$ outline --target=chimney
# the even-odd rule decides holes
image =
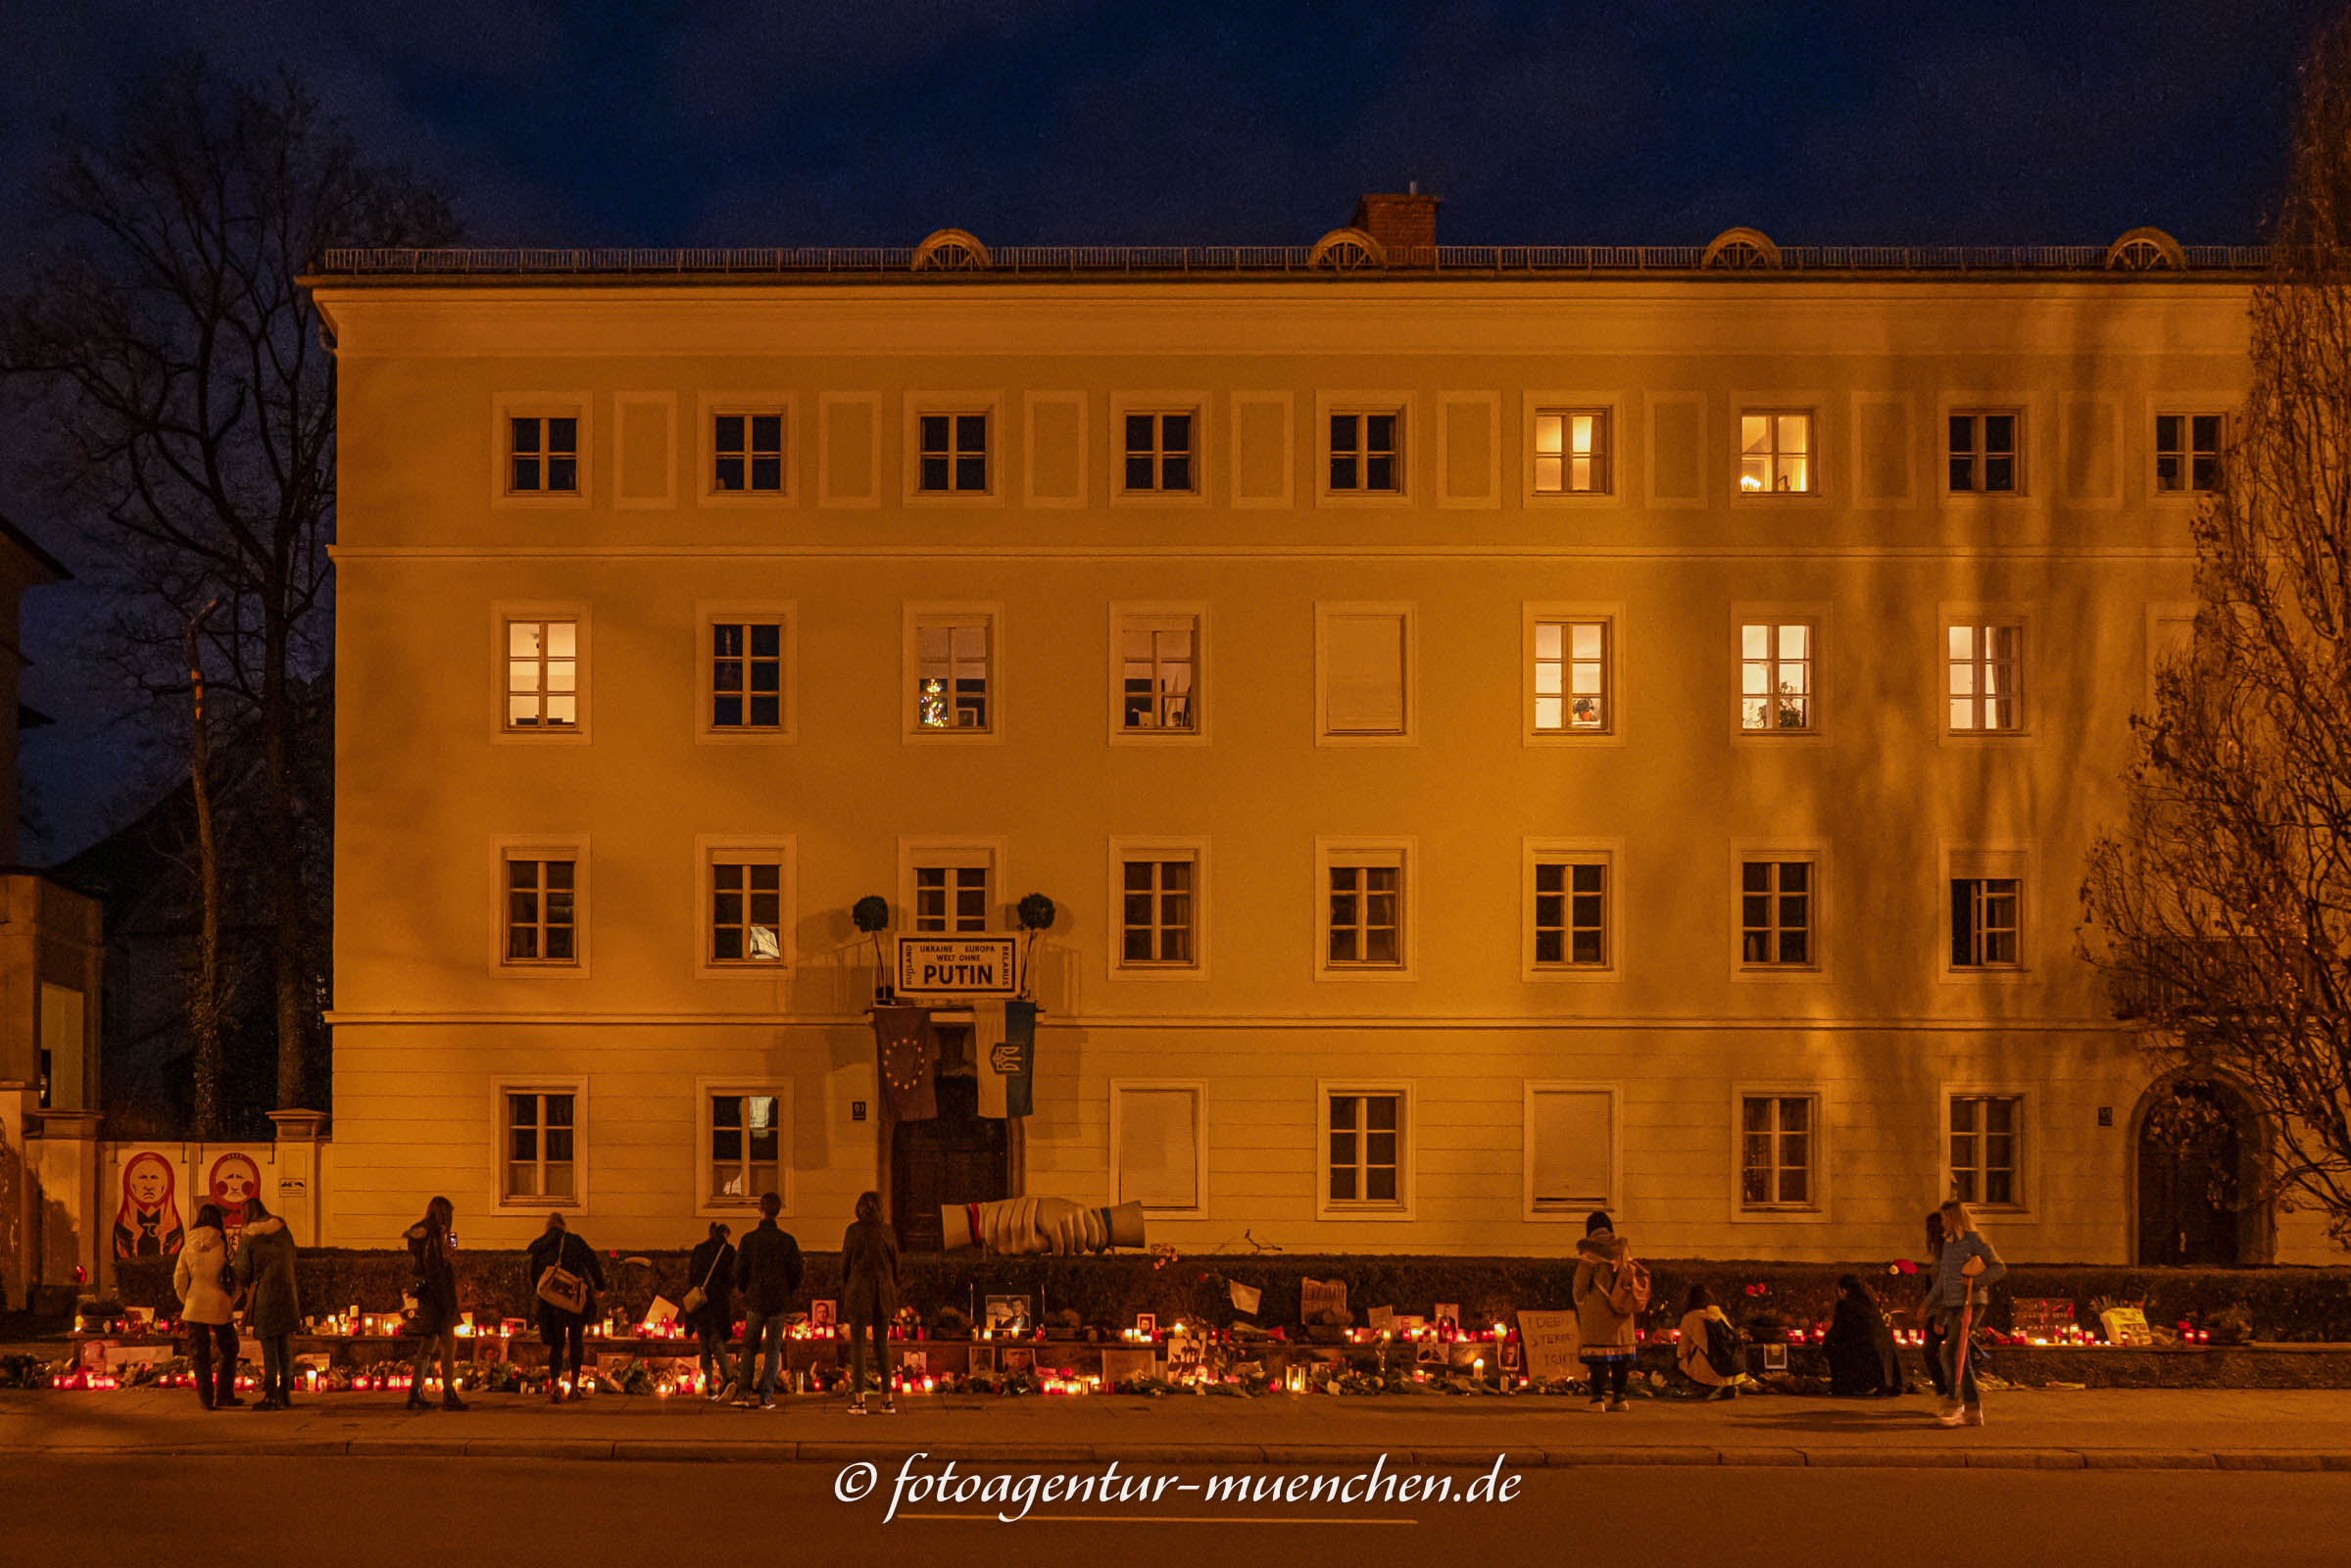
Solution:
[[[1350,225],[1367,233],[1383,247],[1390,267],[1429,267],[1435,265],[1436,216],[1439,197],[1418,192],[1417,182],[1412,182],[1405,193],[1366,194],[1359,199]]]

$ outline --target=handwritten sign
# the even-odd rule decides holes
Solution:
[[[2017,1298],[2012,1301],[2012,1325],[2014,1332],[2032,1340],[2056,1340],[2076,1326],[2074,1301],[2070,1298]]]
[[[1521,1310],[1517,1315],[1520,1336],[1525,1348],[1526,1373],[1531,1378],[1565,1378],[1579,1375],[1581,1370],[1575,1355],[1581,1344],[1577,1313],[1572,1310],[1546,1311]]]
[[[1009,936],[901,936],[896,939],[897,974],[896,989],[901,996],[910,998],[1013,996],[1016,991],[1014,968],[1016,939]]]
[[[1374,1334],[1393,1329],[1396,1315],[1393,1306],[1383,1305],[1369,1308],[1367,1316],[1369,1328]]]
[[[2136,1306],[2106,1309],[2099,1314],[2101,1326],[2108,1342],[2114,1346],[2144,1347],[2153,1346],[2153,1336],[2142,1309]]]

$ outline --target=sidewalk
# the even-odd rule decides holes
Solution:
[[[1941,1431],[1931,1424],[1932,1401],[1754,1397],[1725,1405],[1639,1400],[1629,1413],[1600,1415],[1574,1399],[1292,1396],[1124,1397],[927,1396],[903,1400],[898,1416],[850,1418],[842,1400],[802,1395],[765,1413],[712,1406],[699,1399],[606,1396],[556,1408],[528,1396],[474,1396],[468,1412],[405,1413],[398,1394],[315,1396],[288,1412],[203,1411],[188,1391],[0,1392],[0,1455],[147,1454],[441,1456],[834,1463],[898,1460],[918,1449],[938,1459],[1003,1464],[1369,1464],[1488,1467],[1501,1453],[1510,1467],[1630,1465],[2351,1470],[2351,1392],[2017,1391],[1987,1400],[1987,1427]]]

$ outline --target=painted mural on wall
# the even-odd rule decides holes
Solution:
[[[244,1225],[247,1201],[259,1195],[261,1189],[260,1174],[255,1160],[247,1153],[231,1152],[220,1156],[213,1162],[208,1182],[209,1198],[221,1211],[225,1236],[233,1246]]]
[[[171,1256],[177,1253],[185,1237],[175,1196],[175,1179],[172,1165],[163,1154],[148,1150],[132,1155],[122,1166],[121,1202],[113,1229],[114,1254],[118,1259]]]

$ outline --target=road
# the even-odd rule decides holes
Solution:
[[[1804,1565],[1877,1559],[2011,1565],[2341,1564],[2351,1475],[1654,1467],[1504,1472],[1518,1490],[1509,1501],[1211,1504],[1182,1489],[1220,1475],[1340,1484],[1356,1471],[1261,1467],[1239,1471],[1121,1462],[1119,1478],[1172,1477],[1108,1502],[1034,1506],[1026,1521],[1004,1525],[983,1502],[911,1498],[884,1523],[898,1466],[881,1466],[870,1496],[840,1502],[842,1467],[829,1464],[619,1463],[540,1460],[12,1456],[0,1484],[0,1563],[72,1563],[74,1568],[264,1560],[315,1568],[435,1568],[475,1562],[626,1568],[666,1561],[759,1564],[979,1563],[1253,1564],[1529,1563]],[[1411,1474],[1448,1479],[1457,1494],[1479,1473],[1455,1468]],[[1050,1475],[1102,1477],[1097,1466],[1023,1467]],[[983,1482],[1001,1467],[957,1465]]]

